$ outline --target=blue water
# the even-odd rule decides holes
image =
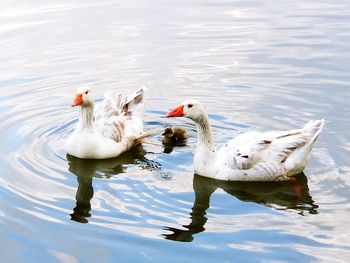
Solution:
[[[0,135],[2,139],[0,143],[0,253],[2,262],[269,262],[348,262],[350,258],[350,234],[348,227],[350,212],[350,127],[349,123],[350,49],[350,1],[198,1],[46,1],[32,0],[19,2],[5,1],[0,2]],[[207,109],[212,123],[215,143],[219,146],[237,134],[251,130],[291,129],[299,127],[311,119],[326,118],[326,126],[315,146],[308,166],[295,182],[277,183],[230,183],[217,181],[194,175],[192,163],[196,137],[195,127],[189,120],[159,118],[188,97],[201,100]],[[143,145],[116,159],[103,161],[84,161],[66,155],[64,144],[77,122],[77,112],[69,106],[77,86],[91,86],[98,102],[109,89],[116,89],[126,94],[143,84],[148,88],[144,128],[150,129],[174,125],[187,128],[190,136],[186,145],[166,149],[156,145]],[[160,134],[153,137],[153,141],[160,142]]]

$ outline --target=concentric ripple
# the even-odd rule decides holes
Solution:
[[[11,164],[12,177],[2,177],[2,184],[4,188],[22,199],[18,204],[23,205],[29,203],[35,208],[31,210],[18,208],[32,216],[55,222],[66,223],[67,217],[79,222],[95,224],[101,226],[150,237],[156,237],[160,235],[159,222],[167,222],[173,220],[182,209],[177,203],[177,199],[170,203],[167,187],[158,188],[156,184],[161,185],[163,180],[167,181],[173,177],[173,171],[166,169],[167,161],[157,157],[163,153],[163,146],[149,146],[148,150],[141,146],[116,159],[106,160],[83,160],[67,155],[65,149],[65,141],[74,128],[77,122],[76,110],[69,107],[69,103],[64,98],[56,96],[47,98],[45,92],[37,92],[38,99],[33,99],[24,105],[16,105],[9,113],[10,117],[6,117],[2,123],[2,136],[6,138],[3,149],[11,149],[11,154],[6,157],[6,162]],[[146,130],[165,125],[158,122],[150,121],[146,123]],[[177,173],[188,172],[189,168],[182,168]],[[187,184],[191,185],[191,177],[188,177]],[[18,97],[17,93],[13,95],[14,99]],[[66,203],[71,203],[71,209]],[[59,216],[52,217],[53,213]],[[25,95],[22,99],[25,102]],[[159,136],[155,140],[159,140]]]

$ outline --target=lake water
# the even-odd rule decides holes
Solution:
[[[0,230],[1,262],[284,262],[349,262],[350,258],[350,132],[349,118],[350,58],[350,1],[299,1],[179,0],[159,1],[48,1],[36,0],[15,2],[6,0],[0,3],[0,137]],[[216,145],[220,145],[237,134],[251,130],[291,129],[299,127],[311,119],[326,118],[326,126],[315,145],[309,165],[295,183],[230,183],[194,176],[192,163],[196,137],[194,126],[189,120],[159,118],[188,97],[202,100],[209,113]],[[144,84],[148,88],[145,121],[146,130],[169,125],[180,125],[189,129],[190,137],[186,146],[168,149],[155,145],[144,145],[117,159],[102,161],[84,161],[66,155],[64,144],[77,122],[77,110],[69,107],[76,88],[83,84],[92,87],[98,101],[111,88],[127,94]],[[160,141],[159,134],[151,140]]]

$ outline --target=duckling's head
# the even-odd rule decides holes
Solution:
[[[169,138],[173,136],[174,134],[174,129],[169,127],[167,127],[164,131],[162,135],[166,137],[170,137]]]

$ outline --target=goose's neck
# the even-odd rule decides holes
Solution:
[[[197,128],[198,134],[197,149],[205,147],[203,148],[210,150],[211,152],[215,152],[215,149],[212,144],[212,139],[211,128],[209,120],[207,115],[205,114],[204,114],[199,118],[201,119],[196,120],[195,123]]]
[[[93,118],[94,106],[92,105],[88,105],[90,106],[82,106],[80,110],[80,115],[79,122],[78,126],[80,130],[87,129],[92,129],[93,127]]]

